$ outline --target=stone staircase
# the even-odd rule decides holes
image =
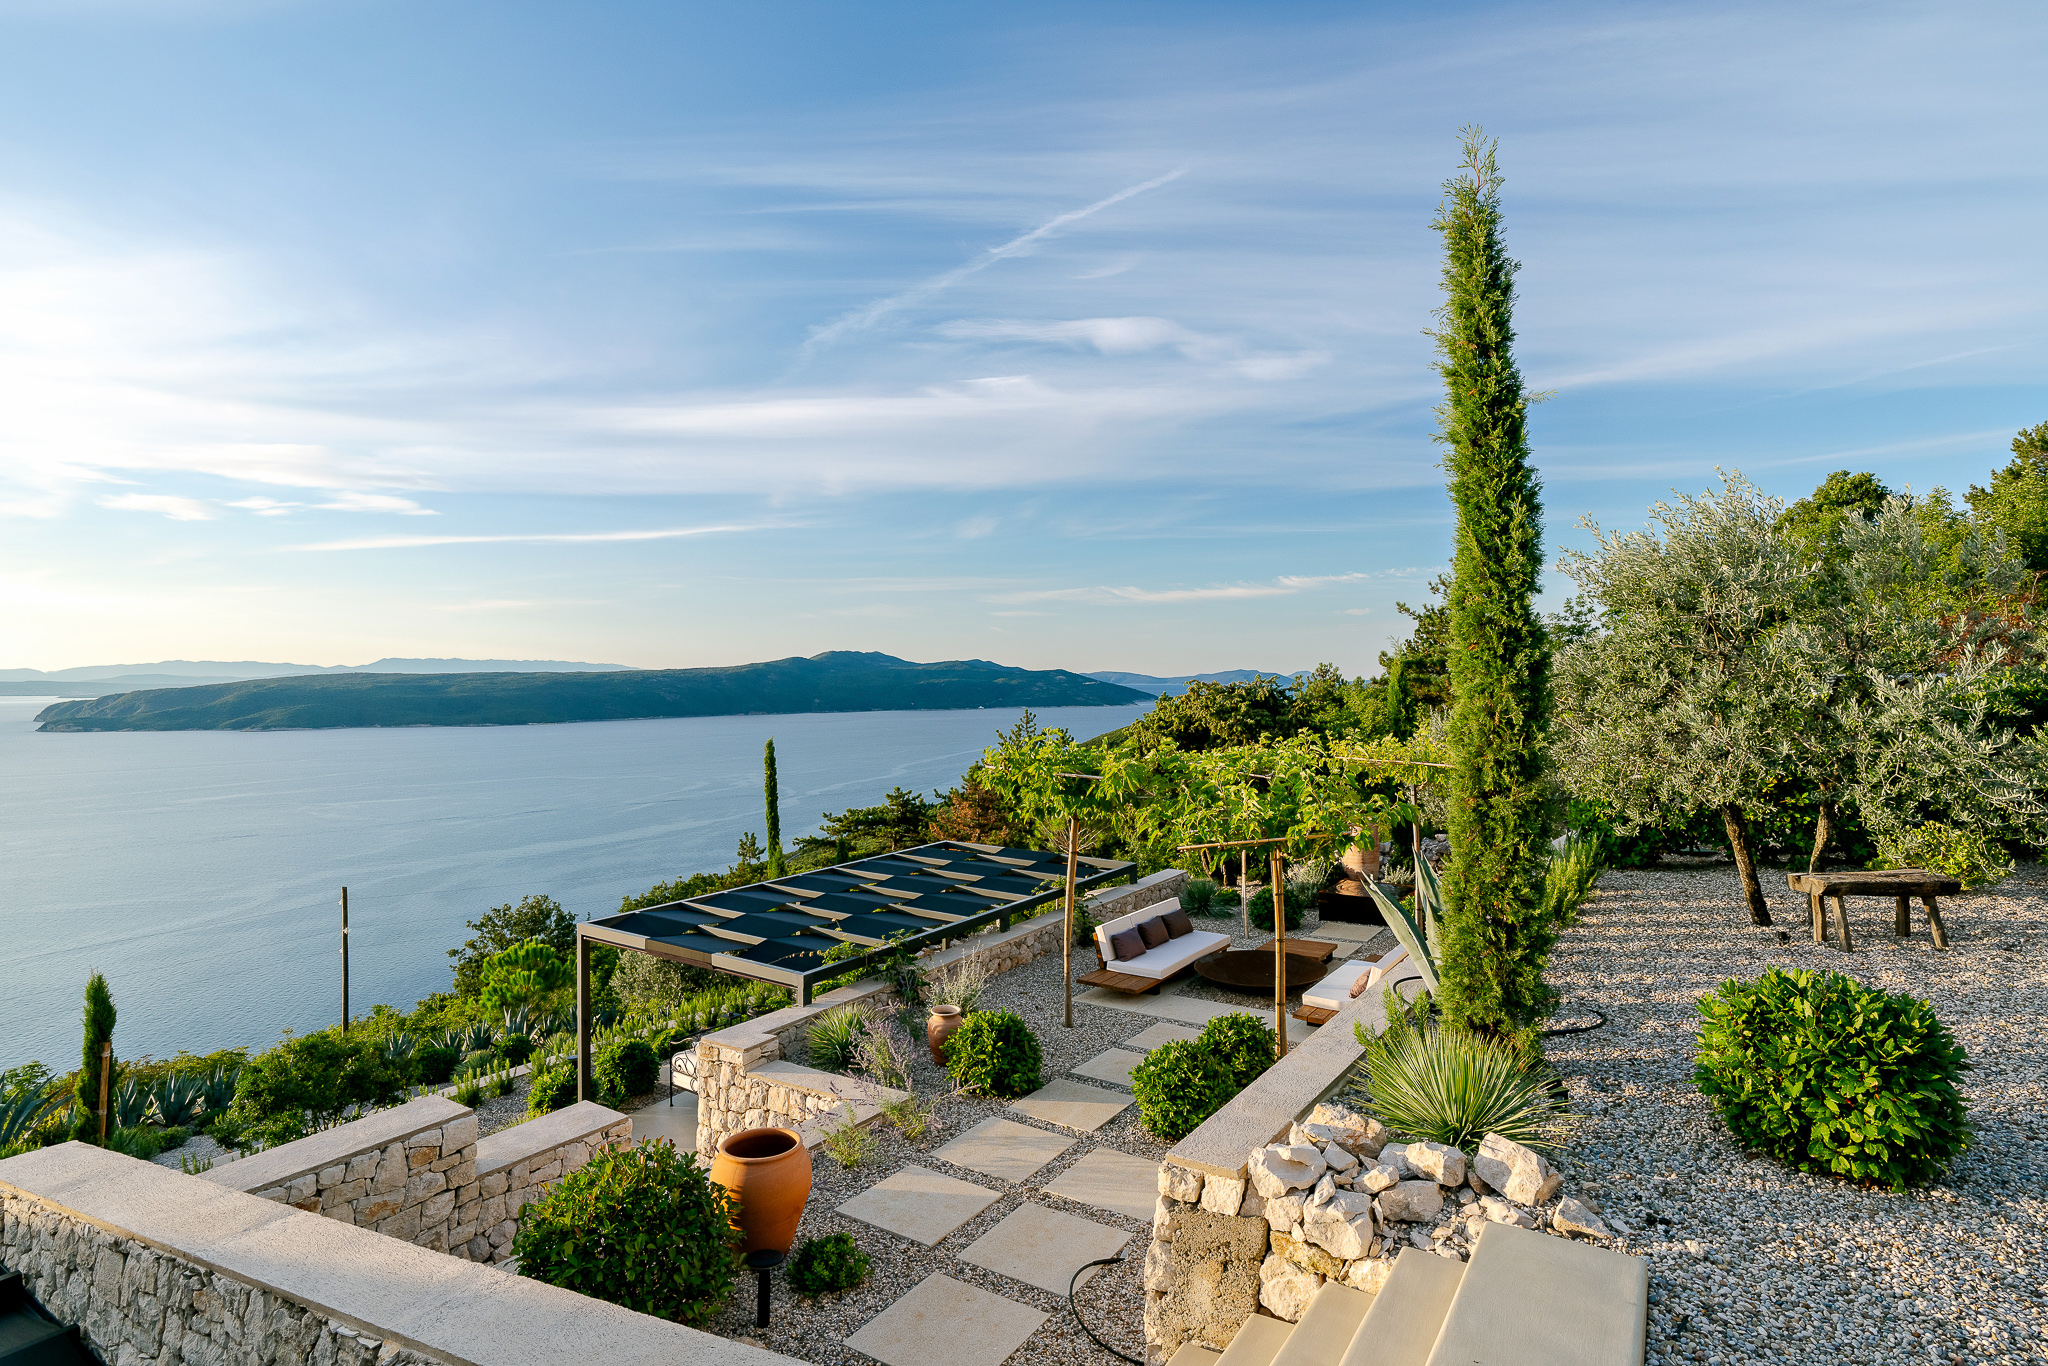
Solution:
[[[1647,1262],[1578,1242],[1497,1222],[1484,1225],[1468,1263],[1412,1248],[1402,1250],[1377,1295],[1329,1282],[1320,1288],[1297,1324],[1259,1315],[1248,1319],[1221,1354],[1192,1344],[1178,1349],[1168,1366],[1641,1366],[1644,1360],[1647,1301]]]

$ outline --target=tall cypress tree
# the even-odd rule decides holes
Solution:
[[[116,1008],[104,976],[96,971],[89,978],[84,994],[82,1066],[75,1096],[81,1111],[73,1129],[72,1138],[97,1143],[100,1135],[99,1099],[100,1095],[103,1044],[110,1042],[116,1021]]]
[[[1548,648],[1531,601],[1542,565],[1539,482],[1530,465],[1526,428],[1527,397],[1512,354],[1515,262],[1504,253],[1495,144],[1467,127],[1460,173],[1449,181],[1434,226],[1445,239],[1444,301],[1435,333],[1447,395],[1436,412],[1457,520],[1455,570],[1449,602],[1452,711],[1448,740],[1453,753],[1447,821],[1452,850],[1440,993],[1448,1020],[1488,1034],[1527,1040],[1549,1004],[1541,974],[1555,933],[1541,918],[1540,872],[1545,826],[1540,778],[1549,707]]]
[[[779,814],[779,795],[774,741],[771,737],[766,743],[764,754],[764,793],[766,809],[767,855],[768,877],[772,879],[783,877],[785,871],[783,850],[780,839]]]

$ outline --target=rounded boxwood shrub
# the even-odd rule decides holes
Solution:
[[[815,1295],[854,1288],[866,1282],[870,1268],[870,1257],[859,1248],[850,1234],[840,1232],[805,1240],[799,1247],[791,1263],[788,1278],[792,1288],[805,1295]]]
[[[644,1039],[618,1039],[604,1045],[593,1058],[593,1073],[601,1096],[617,1101],[652,1091],[658,1078],[659,1061],[650,1045]]]
[[[532,1073],[528,1101],[528,1113],[532,1116],[543,1115],[575,1103],[577,1090],[575,1062],[573,1058]]]
[[[948,1076],[962,1089],[978,1094],[1003,1099],[1017,1098],[1040,1088],[1042,1058],[1039,1043],[1021,1017],[1010,1011],[977,1011],[966,1016],[959,1030],[952,1036],[946,1050]]]
[[[527,1034],[508,1030],[499,1035],[495,1042],[495,1052],[507,1065],[516,1066],[524,1065],[534,1050],[533,1041]]]
[[[1247,910],[1248,920],[1253,927],[1269,933],[1273,932],[1272,898],[1269,889],[1262,888],[1252,896]],[[1287,927],[1292,930],[1301,924],[1308,908],[1314,904],[1313,894],[1287,887],[1284,897]]]
[[[681,1154],[665,1139],[619,1148],[599,1148],[588,1164],[551,1184],[542,1197],[523,1207],[512,1246],[520,1274],[646,1314],[695,1326],[714,1319],[728,1296],[741,1262],[730,1194],[712,1181],[693,1153]]]
[[[1751,982],[1728,981],[1699,1004],[1704,1017],[1694,1079],[1740,1141],[1796,1168],[1900,1190],[1933,1182],[1970,1143],[1970,1126],[1956,1080],[1971,1064],[1925,1001],[1873,990],[1840,973],[1773,969]]]
[[[1131,1081],[1142,1124],[1147,1131],[1166,1141],[1179,1141],[1223,1106],[1238,1090],[1228,1064],[1199,1041],[1177,1040],[1153,1048],[1132,1071]]]
[[[1201,1031],[1198,1046],[1224,1063],[1233,1080],[1233,1093],[1247,1085],[1271,1066],[1276,1059],[1278,1040],[1274,1029],[1258,1016],[1245,1012],[1234,1012],[1212,1018]]]
[[[457,1050],[448,1047],[430,1046],[416,1049],[411,1058],[420,1084],[434,1086],[444,1084],[452,1077],[461,1057]]]

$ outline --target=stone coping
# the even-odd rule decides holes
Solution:
[[[1374,1034],[1386,1025],[1383,992],[1378,987],[1346,1002],[1335,1017],[1259,1077],[1167,1153],[1165,1161],[1213,1175],[1244,1179],[1250,1153],[1284,1136],[1290,1126],[1330,1093],[1362,1054],[1351,1027],[1360,1021]],[[1418,973],[1395,969],[1385,988],[1420,981]]]
[[[286,1183],[295,1176],[323,1169],[472,1115],[472,1110],[444,1097],[427,1095],[289,1143],[219,1165],[201,1175],[202,1179],[232,1190],[251,1192]]]
[[[564,1361],[603,1361],[609,1366],[798,1366],[794,1358],[749,1346],[233,1190],[161,1166],[72,1141],[0,1161],[0,1191],[306,1306],[370,1337],[386,1339],[456,1366],[557,1366]]]
[[[629,1117],[622,1113],[588,1100],[522,1122],[482,1138],[478,1144],[477,1169],[479,1175],[501,1170],[574,1141],[596,1141],[610,1127]]]

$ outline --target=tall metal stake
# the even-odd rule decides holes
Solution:
[[[1063,952],[1064,1014],[1064,1025],[1069,1028],[1073,1027],[1072,993],[1072,956],[1075,933],[1078,850],[1078,815],[1070,815],[1067,830],[1067,866],[1065,890],[1065,927]]]
[[[112,1057],[110,1041],[103,1041],[100,1056],[101,1065],[99,1083],[99,1142],[101,1146],[105,1145],[108,1127],[108,1107],[109,1085]]]
[[[1277,1056],[1284,1059],[1288,1051],[1287,1011],[1286,932],[1283,877],[1283,854],[1277,844],[1271,851],[1271,894],[1275,926],[1274,953]]]
[[[349,914],[348,889],[344,886],[341,890],[340,902],[342,927],[341,954],[342,963],[341,978],[341,1027],[344,1034],[348,1031],[350,1015],[349,988]]]

